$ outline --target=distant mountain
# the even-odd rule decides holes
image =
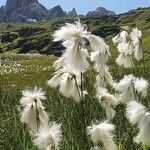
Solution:
[[[60,5],[56,6],[48,10],[48,12],[49,14],[48,13],[49,18],[63,17],[67,15],[66,12],[63,11]]]
[[[7,0],[5,6],[0,7],[0,21],[3,22],[33,22],[46,20],[55,18],[60,17],[86,17],[83,15],[78,15],[75,8],[74,8],[70,11],[67,13],[64,11],[63,10],[60,5],[54,7],[48,10],[43,5],[38,2],[38,0]],[[85,16],[87,17],[91,17],[108,16],[115,15],[115,13],[106,9],[102,7],[98,7],[95,11],[91,11]]]
[[[78,16],[75,8],[73,8],[69,13],[68,11],[68,16],[77,17]]]
[[[39,0],[7,0],[5,6],[0,7],[0,21],[3,22],[33,22],[45,20],[51,19],[55,18],[60,17],[70,16],[75,17],[77,16],[77,13],[74,7],[68,14],[64,11],[63,10],[60,5],[54,7],[48,10],[41,4],[37,1]]]
[[[110,16],[117,15],[112,11],[108,10],[102,7],[98,7],[95,11],[89,11],[86,15],[86,17],[90,18],[88,17],[93,17],[106,16]]]

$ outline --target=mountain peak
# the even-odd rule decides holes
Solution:
[[[72,10],[68,12],[68,15],[74,17],[78,16],[77,15],[76,9],[74,7]]]
[[[93,11],[89,11],[86,16],[87,17],[94,17],[105,16],[109,16],[114,15],[116,14],[112,11],[105,9],[107,8],[102,7],[98,7],[97,9]]]
[[[48,10],[50,18],[59,17],[65,16],[66,14],[63,10],[60,5],[58,5]]]
[[[5,8],[6,6],[6,11],[7,13],[11,13],[15,10],[19,8],[27,6],[31,4],[32,3],[38,3],[38,0],[7,0],[6,3]]]

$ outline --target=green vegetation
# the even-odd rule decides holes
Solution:
[[[55,19],[50,21],[34,23],[32,24],[6,24],[4,23],[0,24],[1,31],[0,32],[0,40],[1,38],[0,47],[0,52],[2,53],[6,52],[21,53],[34,53],[34,52],[42,54],[55,54],[57,55],[60,51],[64,49],[62,45],[59,43],[56,44],[52,42],[52,33],[57,29],[67,22],[72,22],[76,20],[72,18],[61,18],[59,19]],[[136,26],[143,31],[148,32],[149,32],[150,23],[149,18],[150,20],[150,9],[148,8],[142,9],[138,8],[140,9],[130,11],[127,13],[121,15],[115,16],[104,16],[97,18],[81,18],[82,22],[86,24],[91,32],[104,38],[108,38],[113,35],[119,32],[120,30],[120,26],[128,25],[132,27]]]
[[[37,148],[33,145],[32,140],[26,130],[20,122],[19,109],[19,100],[21,96],[21,91],[27,88],[32,88],[36,86],[41,87],[46,92],[47,100],[43,102],[49,115],[50,121],[57,121],[58,123],[62,123],[63,133],[63,139],[61,145],[61,150],[89,150],[92,146],[91,140],[85,136],[83,125],[81,108],[80,104],[75,103],[72,99],[68,99],[59,93],[57,89],[53,89],[47,86],[46,81],[51,78],[54,71],[52,65],[55,58],[51,56],[27,55],[17,55],[13,53],[38,52],[44,54],[53,52],[61,49],[61,45],[52,43],[51,35],[53,31],[66,22],[73,21],[70,19],[60,19],[42,23],[18,25],[14,24],[7,25],[5,24],[1,24],[1,35],[7,35],[5,38],[7,42],[0,42],[0,52],[4,52],[1,54],[2,63],[0,67],[0,141],[0,150],[36,150]],[[82,21],[87,24],[90,30],[91,31],[101,35],[102,34],[107,37],[107,43],[110,45],[112,56],[109,62],[110,67],[110,71],[114,79],[121,79],[123,75],[132,73],[136,76],[145,78],[150,82],[150,52],[149,48],[150,46],[149,42],[150,36],[150,22],[145,19],[145,18],[150,16],[150,10],[144,9],[146,10],[138,10],[137,14],[142,13],[144,20],[141,18],[137,21],[133,22],[133,20],[125,24],[124,20],[128,21],[128,16],[133,15],[133,13],[126,14],[123,16],[115,17],[113,22],[109,17],[101,21],[102,18],[88,19],[83,19]],[[120,25],[138,26],[143,32],[143,39],[145,62],[145,68],[146,72],[143,71],[143,65],[141,62],[136,64],[134,68],[130,69],[124,69],[117,66],[114,61],[117,54],[116,50],[111,41],[111,37],[120,29]],[[115,139],[119,150],[149,150],[150,148],[146,148],[136,144],[133,142],[133,138],[137,133],[137,128],[131,125],[124,116],[125,109],[123,105],[119,105],[116,109],[117,114],[113,121],[116,126],[115,135]],[[98,120],[103,121],[106,117],[105,111],[102,108],[95,97],[94,82],[95,73],[91,68],[85,76],[85,80],[84,85],[89,93],[86,97],[85,110],[86,124],[90,125],[92,121]],[[146,106],[150,108],[150,91],[148,91],[149,95],[141,101],[147,105]],[[9,38],[14,40],[8,42]],[[8,51],[9,53],[3,53]]]

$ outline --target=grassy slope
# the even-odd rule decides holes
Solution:
[[[58,123],[62,123],[64,137],[61,146],[61,150],[89,150],[92,145],[90,139],[86,139],[84,135],[82,117],[81,108],[80,104],[74,103],[72,99],[67,99],[60,94],[57,89],[52,89],[46,85],[46,81],[51,77],[55,69],[51,68],[54,58],[49,56],[25,56],[11,55],[7,55],[1,55],[2,59],[7,60],[4,64],[11,64],[15,62],[22,65],[22,67],[26,70],[16,73],[0,75],[0,141],[0,149],[5,150],[33,150],[37,149],[33,145],[31,140],[28,134],[23,130],[23,126],[19,121],[19,115],[18,111],[19,107],[19,100],[21,96],[21,92],[20,91],[26,88],[30,88],[35,86],[42,87],[46,91],[47,99],[44,103],[48,112],[49,112],[49,117],[51,121],[57,121]],[[137,25],[142,28],[144,32],[143,41],[144,45],[144,49],[146,60],[146,73],[143,72],[143,68],[141,63],[136,64],[136,66],[132,69],[125,69],[117,67],[114,62],[114,58],[116,57],[116,51],[110,40],[111,35],[107,41],[110,45],[112,52],[112,57],[109,63],[111,72],[115,80],[122,78],[124,74],[134,73],[137,76],[142,76],[150,81],[150,73],[149,69],[150,65],[150,59],[149,42],[150,36],[148,30],[149,24],[142,21]],[[113,121],[116,126],[115,136],[115,140],[120,150],[145,150],[141,146],[134,143],[132,138],[137,134],[137,129],[131,126],[128,122],[122,115],[124,112],[124,107],[120,105],[116,108],[117,114]],[[94,86],[94,77],[95,73],[90,69],[85,76],[84,86],[90,94],[86,98],[85,112],[86,120],[86,124],[90,125],[93,120],[97,120],[102,121],[106,118],[105,112],[97,101],[94,97],[95,93],[93,86]],[[143,99],[142,102],[150,108],[150,93],[147,98]],[[50,22],[46,22],[48,23],[43,25],[49,27]],[[109,92],[113,92],[111,88]]]
[[[0,35],[5,35],[7,38],[5,38],[4,42],[0,42],[0,52],[8,52],[19,53],[34,52],[47,54],[56,53],[61,50],[64,49],[60,44],[56,44],[52,42],[52,36],[51,38],[52,33],[66,22],[72,22],[76,19],[68,18],[60,18],[62,19],[57,19],[40,23],[26,24],[0,24],[1,32],[0,30]],[[112,17],[106,16],[98,18],[83,18],[81,19],[83,23],[85,23],[90,31],[97,35],[99,35],[105,38],[112,35],[117,33],[120,29],[120,26],[125,25],[133,26],[137,26],[143,30],[150,27],[150,22],[149,18],[150,14],[150,8],[146,8],[148,9],[140,9],[128,12],[128,13]],[[9,33],[11,38],[12,38],[14,34],[16,37],[14,37],[12,41],[10,40],[6,41],[6,39],[8,39],[8,35]]]

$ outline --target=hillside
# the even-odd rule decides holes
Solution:
[[[64,48],[61,44],[52,42],[52,33],[66,22],[70,22],[75,21],[75,19],[69,18],[61,18],[59,19],[55,19],[50,21],[34,23],[30,24],[14,24],[8,23],[10,24],[1,23],[0,26],[1,29],[0,34],[1,41],[0,44],[0,52],[3,53],[7,52],[18,53],[30,53],[51,54],[60,55],[61,52]],[[103,16],[96,18],[81,18],[81,21],[87,25],[90,31],[94,33],[95,34],[107,39],[118,33],[120,30],[120,26],[124,26],[127,25],[131,27],[132,27],[136,26],[144,32],[144,34],[148,34],[150,31],[150,8],[138,8],[140,9],[129,11],[128,13],[117,15],[119,16]]]
[[[51,122],[55,121],[62,124],[62,131],[63,137],[60,146],[60,150],[91,150],[94,145],[91,140],[86,134],[84,122],[85,121],[86,126],[106,120],[107,115],[104,107],[102,107],[102,103],[99,103],[99,98],[96,97],[95,82],[97,73],[95,72],[92,63],[84,74],[82,88],[86,90],[88,93],[85,97],[85,102],[83,107],[81,107],[80,103],[76,103],[72,98],[65,97],[58,89],[49,87],[46,83],[54,74],[53,62],[57,59],[51,55],[30,55],[29,53],[51,54],[60,55],[62,50],[64,49],[60,43],[52,43],[52,33],[66,22],[73,22],[74,20],[70,18],[66,18],[64,19],[56,19],[51,21],[28,24],[0,24],[1,43],[0,44],[0,110],[0,150],[36,150],[38,149],[33,142],[33,136],[31,137],[29,133],[30,128],[27,126],[21,123],[20,118],[21,109],[19,100],[22,96],[21,91],[23,90],[32,89],[36,86],[43,89],[46,95],[46,99],[42,101],[43,105],[48,113],[49,121]],[[150,39],[150,8],[141,9],[133,10],[127,13],[111,17],[87,18],[82,18],[81,21],[87,25],[90,31],[105,38],[107,43],[110,47],[111,57],[108,62],[109,70],[115,82],[118,82],[125,75],[133,74],[136,77],[141,77],[145,79],[149,82],[150,80],[150,70],[149,72],[150,64]],[[144,63],[133,60],[136,65],[131,68],[124,68],[116,64],[115,60],[118,54],[116,47],[112,43],[111,38],[120,31],[120,26],[124,25],[128,25],[131,27],[137,26],[143,33],[142,42],[143,40]],[[116,150],[150,150],[150,148],[143,144],[138,144],[134,142],[134,138],[139,132],[138,126],[131,124],[127,118],[124,104],[120,104],[115,107],[116,114],[111,123],[115,125],[115,129],[113,133],[115,142],[117,146]],[[150,110],[150,88],[148,88],[147,96],[143,97],[139,95],[141,103]],[[118,95],[111,86],[108,86],[108,91],[118,97]],[[104,146],[101,142],[97,144],[99,145],[101,150],[104,150]],[[138,114],[143,113],[140,110]],[[23,53],[27,53],[27,55],[21,54]],[[82,111],[84,107],[84,114]]]

